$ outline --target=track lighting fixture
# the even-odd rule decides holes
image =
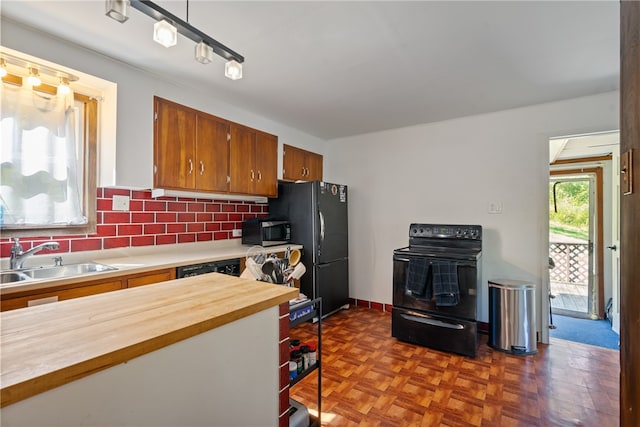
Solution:
[[[209,64],[213,59],[213,49],[204,42],[201,42],[195,45],[195,56],[196,60],[203,64]]]
[[[242,78],[242,64],[234,60],[229,60],[225,65],[225,76],[233,80],[237,80]]]
[[[166,20],[163,19],[154,24],[154,28],[153,37],[154,41],[168,48],[177,44],[177,29],[170,23]]]
[[[177,32],[196,43],[195,52],[195,59],[204,64],[211,62],[214,53],[228,61],[225,66],[225,76],[234,80],[242,78],[242,65],[244,57],[191,25],[188,21],[184,21],[151,1],[143,0],[106,0],[106,15],[122,23],[128,19],[128,7],[130,6],[157,21],[154,27],[154,40],[166,47],[174,46],[177,42]]]
[[[69,86],[69,81],[68,79],[64,77],[60,77],[59,82],[59,84],[57,88],[58,94],[62,95],[66,95],[70,93],[71,91],[70,87]]]
[[[30,67],[29,70],[29,75],[27,79],[28,83],[33,87],[41,86],[42,82],[39,76],[39,72],[38,69],[34,67]]]
[[[119,22],[124,23],[128,18],[128,8],[130,4],[130,0],[106,0],[105,4],[106,6],[106,15]]]
[[[17,85],[22,85],[26,79],[26,84],[31,87],[42,91],[49,92],[57,87],[57,93],[61,95],[66,95],[71,92],[70,83],[79,80],[78,77],[65,71],[43,64],[34,62],[33,60],[16,56],[8,52],[2,51],[0,54],[0,77],[9,79],[2,81]]]

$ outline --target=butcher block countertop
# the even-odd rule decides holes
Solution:
[[[3,407],[134,358],[288,301],[299,295],[296,288],[270,284],[214,273],[173,280],[149,286],[128,289],[0,313],[1,334],[0,362],[1,406]]]
[[[80,283],[91,280],[115,278],[126,275],[149,272],[165,268],[174,268],[180,266],[245,257],[248,250],[251,246],[241,245],[239,239],[225,241],[203,242],[147,247],[127,248],[62,254],[63,264],[68,264],[91,261],[107,265],[117,269],[102,272],[62,278],[33,280],[1,284],[0,289],[0,295],[5,298],[27,292],[59,286]],[[38,255],[29,258],[25,264],[25,268],[44,265],[48,266],[52,265],[52,254]],[[287,247],[294,249],[302,249],[301,245],[291,244],[264,248],[267,253],[273,253],[284,252]],[[8,268],[8,259],[3,259],[2,269]]]

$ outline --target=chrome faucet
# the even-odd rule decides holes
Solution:
[[[23,252],[22,244],[21,246],[18,238],[14,238],[13,244],[11,248],[10,261],[10,269],[14,270],[23,268],[23,265],[26,259],[31,256],[44,249],[55,250],[59,248],[59,243],[55,241],[43,243],[28,250]]]

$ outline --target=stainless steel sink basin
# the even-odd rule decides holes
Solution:
[[[82,263],[48,267],[31,268],[18,271],[7,271],[0,273],[1,283],[12,283],[29,280],[56,279],[77,276],[87,274],[116,270],[117,268],[101,264],[89,262],[91,263]]]
[[[4,284],[5,283],[12,283],[21,281],[28,280],[31,278],[25,274],[21,272],[8,271],[6,272],[1,272],[0,275],[0,283]]]

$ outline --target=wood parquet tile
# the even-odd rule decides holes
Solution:
[[[515,356],[491,349],[486,343],[486,336],[481,335],[477,359],[473,359],[429,349],[398,341],[391,337],[391,314],[364,308],[352,308],[332,315],[323,321],[322,375],[322,424],[328,426],[363,426],[382,427],[405,426],[444,426],[457,427],[480,426],[551,426],[555,427],[576,426],[614,427],[619,425],[619,351],[555,339],[548,345],[538,345],[538,354],[529,356]],[[317,409],[317,372],[291,388],[290,396],[304,403],[311,410]],[[291,331],[292,338],[313,339],[315,325],[305,324]]]

